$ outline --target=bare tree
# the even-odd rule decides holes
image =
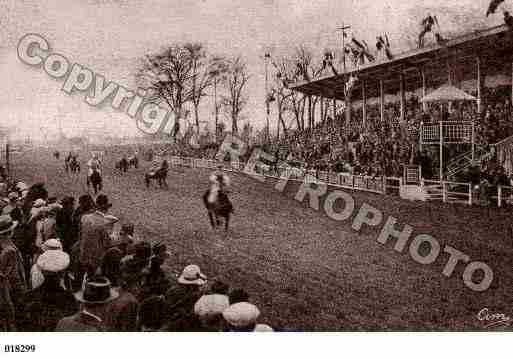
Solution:
[[[243,61],[241,57],[237,57],[228,61],[228,71],[226,74],[226,78],[225,85],[227,94],[221,97],[221,102],[225,113],[232,123],[232,133],[238,133],[238,122],[241,116],[242,111],[247,102],[247,98],[245,94],[246,86],[249,79],[245,62]]]
[[[147,96],[146,101],[159,104],[164,103],[168,105],[170,110],[174,112],[176,121],[173,136],[176,136],[180,127],[180,119],[186,118],[186,113],[183,106],[194,98],[194,92],[192,87],[193,69],[193,63],[190,52],[185,47],[178,45],[172,45],[161,52],[153,55],[148,55],[146,60],[138,74],[138,81],[151,92]]]
[[[189,53],[192,68],[191,71],[191,101],[194,111],[196,129],[199,131],[199,108],[201,100],[207,95],[206,90],[210,87],[218,84],[215,83],[226,70],[225,60],[220,57],[216,57],[208,58],[207,53],[204,47],[201,43],[190,43],[183,46]]]

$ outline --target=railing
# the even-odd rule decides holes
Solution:
[[[275,168],[262,164],[256,166],[255,173],[264,177],[279,178],[286,177],[293,181],[304,181],[307,174],[313,179],[315,183],[325,183],[331,186],[348,189],[364,191],[383,194],[389,191],[394,191],[399,189],[401,183],[400,179],[394,178],[359,176],[342,173],[338,173],[326,171],[318,171],[312,170],[306,171],[302,169],[286,166],[279,166]],[[228,163],[211,160],[172,156],[167,158],[170,166],[181,166],[193,168],[201,168],[214,169],[221,166],[223,171],[238,172],[243,172],[246,163],[238,162],[232,162]]]
[[[513,205],[513,187],[507,186],[500,186],[499,184],[498,188],[497,199],[497,203],[498,207],[502,207],[508,205]]]
[[[447,203],[460,203],[472,205],[473,199],[472,185],[469,183],[442,181],[436,181],[421,179],[421,187],[425,189],[428,194],[429,199],[434,200],[440,200]]]
[[[276,178],[287,178],[292,181],[304,181],[307,174],[311,176],[314,183],[325,183],[331,186],[336,187],[382,194],[390,194],[399,195],[399,191],[404,182],[403,178],[391,177],[376,177],[352,175],[345,173],[338,173],[326,171],[315,171],[286,166],[280,166],[276,168],[266,165],[260,165],[255,168],[255,174],[265,177]],[[427,192],[430,200],[439,200],[448,203],[459,203],[472,205],[475,199],[472,186],[470,183],[431,180],[421,179],[420,184]],[[193,168],[217,169],[220,165],[224,171],[235,172],[243,172],[246,163],[240,162],[233,162],[229,163],[212,160],[172,156],[166,158],[171,166],[183,166]],[[505,186],[497,186],[497,206],[513,205],[513,187]]]

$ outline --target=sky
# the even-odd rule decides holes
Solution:
[[[17,136],[29,136],[40,139],[57,133],[60,122],[66,135],[80,135],[82,129],[94,129],[102,133],[133,136],[139,133],[135,121],[122,112],[106,107],[96,108],[84,103],[84,94],[69,95],[60,90],[64,81],[53,79],[41,69],[28,66],[18,59],[16,49],[19,40],[27,33],[38,33],[48,40],[52,50],[129,89],[136,89],[135,76],[141,58],[170,44],[192,41],[204,43],[210,53],[231,56],[241,55],[248,65],[250,77],[247,90],[249,100],[244,118],[257,128],[265,123],[265,90],[264,52],[271,51],[273,57],[291,54],[298,45],[305,45],[320,55],[326,49],[341,48],[341,36],[335,29],[343,23],[351,25],[351,34],[374,45],[376,35],[388,33],[394,53],[413,46],[412,39],[419,33],[419,21],[429,13],[437,16],[443,33],[460,32],[502,24],[502,13],[485,18],[488,0],[426,0],[422,1],[386,0],[321,0],[315,1],[293,0],[258,0],[244,1],[208,0],[0,0],[0,77],[5,85],[0,98],[0,125],[15,128]],[[201,120],[214,123],[212,100],[207,99],[200,111]],[[273,131],[276,121],[274,112],[271,121]],[[505,8],[511,8],[512,3],[506,0]]]

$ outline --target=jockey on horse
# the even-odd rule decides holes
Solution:
[[[230,183],[230,179],[225,173],[221,171],[222,166],[218,166],[218,170],[215,171],[209,176],[210,188],[208,199],[208,203],[214,203],[217,201],[219,193],[222,193],[226,195],[229,191]]]
[[[98,154],[94,153],[92,156],[92,158],[87,162],[88,170],[88,177],[89,177],[94,173],[92,172],[97,171],[101,176],[101,162],[98,157]]]

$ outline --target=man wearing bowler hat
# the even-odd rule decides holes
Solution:
[[[7,305],[12,305],[16,318],[23,313],[23,303],[25,295],[27,291],[27,286],[22,256],[18,249],[11,239],[13,230],[15,229],[18,223],[12,220],[11,216],[7,215],[0,215],[0,289],[4,291],[6,295],[2,295],[2,297],[9,297],[12,302]]]
[[[96,204],[96,211],[84,215],[81,220],[80,231],[80,249],[79,260],[82,273],[88,273],[89,276],[93,275],[101,264],[106,251],[110,246],[110,235],[108,226],[109,221],[106,217],[110,208],[112,205],[106,195],[101,194],[97,197]]]
[[[84,283],[84,288],[75,294],[76,300],[81,303],[82,308],[79,312],[72,316],[66,317],[59,321],[55,330],[59,332],[84,332],[107,331],[107,327],[105,322],[106,314],[106,308],[108,304],[119,296],[118,292],[111,288],[111,284],[109,280],[102,276],[92,276]]]

